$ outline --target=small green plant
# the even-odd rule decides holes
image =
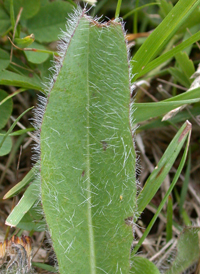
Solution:
[[[188,120],[181,125],[174,122],[163,122],[175,128],[176,134],[144,185],[137,193],[137,163],[133,135],[138,124],[150,118],[161,117],[172,117],[172,111],[176,113],[177,108],[194,103],[199,111],[199,91],[190,78],[195,72],[194,65],[182,50],[189,47],[200,38],[200,32],[195,33],[173,48],[173,44],[183,37],[184,24],[192,23],[192,27],[196,26],[197,22],[189,19],[199,14],[199,0],[179,0],[175,6],[162,0],[155,3],[148,3],[145,7],[160,5],[159,10],[163,20],[135,52],[131,60],[128,54],[123,25],[119,16],[123,6],[120,0],[116,3],[115,20],[101,23],[91,17],[72,1],[61,1],[49,2],[40,7],[39,1],[29,1],[33,8],[29,10],[23,1],[22,5],[27,12],[22,11],[21,6],[11,0],[4,3],[0,10],[3,14],[5,8],[10,11],[11,26],[4,25],[4,34],[12,29],[10,61],[6,52],[0,77],[0,84],[20,86],[19,90],[8,96],[2,90],[1,112],[6,112],[5,119],[2,123],[2,129],[13,111],[11,98],[28,89],[40,89],[44,94],[40,99],[40,104],[35,113],[35,127],[11,132],[29,108],[21,114],[6,133],[2,133],[0,147],[2,155],[7,154],[12,146],[8,142],[12,135],[21,135],[34,130],[38,130],[34,137],[36,144],[37,162],[32,170],[13,188],[3,198],[8,198],[15,195],[31,182],[21,199],[6,220],[7,225],[34,232],[48,230],[58,263],[58,269],[44,264],[32,264],[52,272],[97,274],[106,273],[130,273],[177,274],[187,269],[199,259],[199,247],[198,243],[199,227],[190,227],[191,223],[183,206],[185,199],[190,167],[190,159],[188,160],[183,191],[179,194],[175,188],[174,192],[180,207],[180,216],[189,226],[183,230],[173,220],[172,215],[173,209],[172,192],[185,164],[191,136],[191,124]],[[158,102],[138,103],[134,91],[141,77],[147,81],[161,72],[169,74],[188,91]],[[141,256],[138,252],[167,202],[166,216],[167,220],[166,237],[166,259],[158,263]],[[155,210],[155,214],[139,240],[135,242],[135,231],[138,220],[161,186],[185,144],[184,151],[174,177],[163,196],[161,201]],[[46,48],[43,44],[54,40],[63,14],[68,15],[66,30],[63,34],[59,46],[59,54],[55,53],[56,59],[53,68],[53,75],[49,80],[46,89],[42,88],[41,83],[45,76],[54,52]],[[13,53],[15,47],[19,52],[23,52],[29,66],[27,74],[21,70],[24,65]],[[178,230],[177,253],[174,257],[169,247],[173,245],[172,226]],[[162,125],[161,119],[141,125],[137,133],[149,126],[153,128],[155,123]],[[176,61],[175,68],[168,68],[167,73],[164,68],[174,56]],[[135,9],[125,14],[124,19],[144,8],[136,5]],[[73,6],[77,6],[75,12],[70,16]],[[52,15],[55,10],[59,14],[58,18]],[[20,28],[29,32],[21,35]],[[45,25],[41,31],[40,19]],[[102,5],[99,1],[94,12]],[[12,271],[16,271],[16,261]],[[33,77],[29,78],[30,69]],[[36,42],[32,42],[34,35]],[[44,12],[46,17],[42,20]],[[39,76],[37,69],[41,72]]]

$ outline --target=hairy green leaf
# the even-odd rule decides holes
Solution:
[[[133,238],[131,225],[134,211],[136,196],[135,169],[135,155],[129,119],[130,105],[130,93],[129,70],[126,45],[121,24],[114,21],[102,25],[92,20],[81,13],[73,23],[75,28],[71,33],[71,37],[59,73],[51,90],[42,123],[41,134],[41,177],[42,201],[47,223],[51,232],[54,247],[58,260],[60,273],[84,273],[88,274],[113,273],[128,273],[130,266],[129,260],[131,244]]]

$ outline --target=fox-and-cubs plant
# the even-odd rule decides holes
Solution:
[[[130,266],[130,253],[133,236],[133,216],[135,208],[136,192],[135,165],[136,161],[133,140],[133,129],[130,117],[132,112],[131,89],[129,62],[123,26],[117,19],[103,24],[90,18],[79,8],[72,16],[67,25],[67,32],[63,33],[59,47],[60,56],[54,67],[54,75],[48,88],[46,98],[40,97],[41,105],[36,112],[36,119],[40,137],[40,167],[42,204],[55,251],[57,255],[60,273],[128,273]]]

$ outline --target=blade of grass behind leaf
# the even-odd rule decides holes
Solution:
[[[187,142],[185,148],[182,158],[176,173],[172,182],[170,186],[160,204],[150,223],[149,224],[144,233],[134,248],[132,253],[131,256],[134,256],[138,250],[149,233],[158,216],[162,209],[168,197],[172,191],[180,175],[185,163],[189,146],[190,139],[191,133],[191,125],[187,120],[173,139],[168,148],[172,151],[172,147],[176,146],[178,140],[178,147],[181,143],[181,147],[182,147],[187,137]],[[144,197],[144,195],[139,199],[138,200],[138,209],[140,214],[144,210],[141,210],[146,202],[145,208],[147,204],[146,194],[146,192]],[[151,185],[149,185],[150,180],[148,179],[142,191],[148,188],[151,188]],[[177,158],[178,154],[178,153],[174,151],[175,152],[171,151]],[[158,164],[158,167],[161,161],[162,163],[162,157]],[[149,178],[153,175],[155,170],[152,173]],[[163,156],[165,156],[166,153],[168,149],[167,149]],[[152,197],[154,196],[156,192],[154,192]],[[155,184],[157,183],[157,179],[154,183]],[[141,200],[146,200],[142,202],[141,201]],[[162,182],[165,179],[163,178]]]
[[[20,93],[26,91],[26,89],[18,89],[18,90],[9,95],[0,102],[0,106],[1,105],[11,98]]]
[[[168,99],[159,102],[145,103],[136,103],[134,104],[135,108],[134,115],[134,123],[136,124],[143,121],[156,117],[161,116],[172,110],[177,107],[187,104],[191,104],[197,102],[199,102],[200,100],[199,96],[200,88],[196,88],[172,97]],[[145,110],[148,109],[148,111]]]
[[[172,238],[172,227],[173,211],[173,206],[172,197],[170,194],[168,198],[167,211],[167,217],[166,232],[166,242],[169,242]]]
[[[0,180],[0,185],[1,185],[7,172],[7,171],[13,160],[16,156],[17,151],[24,140],[24,139],[26,135],[24,134],[20,136],[14,144],[11,151],[9,155],[9,157],[6,163],[6,165],[1,175]]]
[[[125,19],[137,12],[142,9],[147,7],[156,5],[160,5],[160,3],[148,3],[150,4],[146,4],[136,8],[124,15],[122,18]]]
[[[15,20],[14,9],[13,0],[10,0],[10,16],[12,28],[14,31],[15,25]]]
[[[163,101],[154,103],[135,103],[134,105],[135,109],[134,114],[134,124],[136,124],[146,120],[160,116],[161,116],[174,109],[177,107],[184,105],[189,104],[195,103],[200,101],[200,98],[196,98],[196,99],[185,100],[179,101]],[[149,109],[148,110],[148,111],[145,110]]]
[[[38,170],[37,163],[26,175],[22,180],[18,183],[4,195],[3,199],[7,199],[12,197],[16,195],[29,183],[34,179],[36,173],[37,173]]]
[[[30,108],[29,108],[22,113],[15,121],[11,126],[4,136],[4,137],[1,142],[0,145],[0,150],[2,146],[6,138],[7,138],[14,128],[19,120],[20,120],[22,116],[30,110],[34,108],[32,107]]]
[[[8,135],[11,136],[18,136],[23,134],[26,133],[30,132],[35,131],[35,128],[25,128],[27,129],[18,130],[13,132]],[[2,135],[1,133],[0,135]]]
[[[115,14],[115,18],[118,18],[120,13],[120,11],[122,0],[118,0]]]
[[[167,52],[163,54],[147,64],[137,75],[136,77],[138,78],[142,76],[151,71],[160,65],[176,55],[178,53],[186,48],[199,40],[200,40],[200,31],[199,31],[186,40],[175,47]],[[133,63],[133,66],[135,66],[135,63]]]
[[[45,270],[50,271],[52,273],[58,273],[58,269],[56,269],[56,268],[46,264],[37,262],[33,262],[32,265],[36,267],[38,267]]]
[[[12,227],[14,226],[15,227],[20,222],[23,217],[35,203],[39,198],[40,188],[39,189],[40,182],[39,180],[35,180],[27,189],[22,197],[18,203],[14,208],[6,220],[6,225],[8,225]]]
[[[179,0],[178,2],[165,18],[159,26],[155,29],[136,53],[133,57],[132,70],[133,76],[134,74],[133,81],[135,81],[139,76],[139,75],[143,69],[149,62],[153,57],[160,53],[161,48],[163,48],[169,40],[175,33],[181,25],[191,13],[197,7],[200,2],[200,0]]]
[[[183,207],[186,197],[189,181],[190,177],[191,163],[191,151],[189,151],[187,166],[184,180],[183,185],[181,189],[180,199],[179,206],[179,210],[181,214],[183,210]]]
[[[190,220],[190,218],[188,214],[184,208],[182,208],[181,215],[183,222],[186,226],[192,226],[192,224]],[[174,189],[174,193],[177,201],[179,204],[180,200],[179,194],[176,187]]]
[[[185,141],[188,136],[188,132],[191,132],[191,124],[187,121],[186,121],[179,130],[171,142],[160,160],[158,164],[147,180],[143,188],[139,194],[138,199],[138,214],[140,215],[152,199],[161,185],[164,180],[166,176],[169,172],[183,145]]]

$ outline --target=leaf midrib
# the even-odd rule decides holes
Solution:
[[[87,200],[88,220],[88,228],[89,238],[90,258],[90,266],[91,274],[96,274],[96,262],[95,257],[94,238],[94,234],[92,222],[91,200],[91,194],[90,185],[91,187],[90,178],[90,140],[89,136],[90,123],[90,119],[89,115],[90,115],[89,107],[90,101],[89,82],[89,54],[90,26],[88,26],[88,39],[87,58],[87,101],[87,110],[86,108],[87,114],[87,158],[86,162],[87,168],[86,166],[87,186]]]

